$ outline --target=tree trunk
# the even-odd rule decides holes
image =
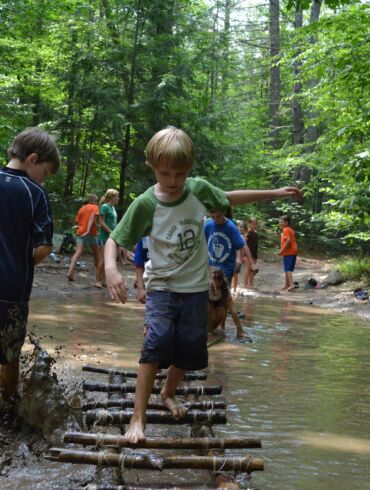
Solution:
[[[129,79],[129,83],[127,97],[128,106],[127,117],[130,121],[131,112],[130,108],[134,102],[135,94],[135,77],[137,65],[138,44],[141,15],[141,0],[138,0],[136,7],[136,20],[134,38],[131,61],[131,67]],[[122,147],[122,155],[120,167],[119,205],[118,207],[120,216],[122,216],[125,203],[124,201],[125,195],[126,176],[128,164],[129,153],[131,138],[131,124],[129,121],[126,125],[125,134]]]
[[[315,119],[318,117],[318,113],[314,111],[309,111],[308,116],[310,122],[306,132],[305,138],[306,146],[306,151],[310,152],[314,152],[316,142],[318,138],[318,129],[315,123]],[[320,15],[322,0],[312,0],[310,16],[310,25],[318,21]],[[308,87],[312,90],[316,87],[319,81],[315,78],[308,81]],[[316,36],[312,35],[310,37],[310,44],[312,45],[316,43]]]
[[[225,16],[223,35],[223,44],[222,48],[223,52],[222,59],[222,93],[224,97],[228,89],[229,83],[229,57],[230,35],[230,27],[231,5],[231,0],[225,0],[224,11],[224,18]]]
[[[301,75],[301,63],[298,59],[300,52],[299,48],[297,46],[296,55],[293,66],[294,74],[294,79],[295,81],[293,89],[294,94],[293,101],[292,109],[293,141],[294,144],[304,144],[304,130],[303,115],[301,105],[299,98],[302,90],[302,84],[300,79]],[[301,8],[297,8],[295,12],[295,19],[294,26],[296,30],[302,28],[303,22],[303,12]]]
[[[270,129],[270,141],[273,149],[279,149],[279,132],[280,120],[279,116],[280,100],[280,68],[277,63],[280,51],[280,32],[279,9],[279,0],[270,0],[269,5],[270,21],[269,25],[270,43],[270,55],[271,59],[270,72],[269,109]]]
[[[67,171],[64,192],[64,196],[67,197],[72,196],[73,192],[73,186],[77,163],[75,151],[76,147],[76,136],[75,105],[75,98],[77,79],[77,60],[73,58],[70,67],[68,77],[68,107],[67,112],[65,132],[67,140],[66,151],[66,161]],[[76,52],[74,48],[77,44],[77,33],[75,29],[72,29],[71,38],[71,49],[74,57]]]

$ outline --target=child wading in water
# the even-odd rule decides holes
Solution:
[[[108,239],[105,249],[105,270],[108,289],[113,300],[125,303],[127,298],[127,284],[117,269],[116,259],[119,246],[132,247],[144,236],[149,236],[149,260],[145,265],[144,279],[146,290],[146,319],[148,330],[141,355],[137,381],[134,412],[124,439],[134,444],[145,439],[146,409],[153,386],[157,368],[169,368],[166,381],[161,393],[162,401],[171,411],[175,419],[185,416],[186,411],[174,398],[176,388],[183,378],[185,371],[202,369],[208,366],[207,341],[208,305],[208,292],[209,282],[207,264],[208,256],[203,227],[203,221],[207,210],[225,211],[229,205],[238,205],[261,200],[288,197],[300,197],[300,190],[290,187],[274,190],[224,192],[200,178],[187,178],[194,164],[194,149],[192,141],[185,132],[174,127],[169,127],[155,134],[146,147],[147,164],[153,169],[157,183],[134,201]]]
[[[115,189],[108,189],[100,202],[99,217],[99,225],[100,227],[98,236],[99,250],[99,261],[96,273],[96,280],[95,287],[99,288],[103,288],[104,272],[104,250],[105,244],[111,232],[113,231],[117,224],[117,213],[114,206],[117,205],[119,201],[119,192]]]
[[[40,263],[50,254],[52,247],[53,225],[49,201],[43,185],[47,176],[57,172],[60,165],[60,156],[53,138],[48,134],[38,128],[28,128],[16,136],[8,151],[9,162],[0,172],[0,342],[0,417],[16,416],[17,400],[17,390],[19,378],[19,358],[25,338],[28,315],[28,304],[32,286],[35,265]]]
[[[215,269],[211,271],[211,278],[209,290],[208,307],[208,331],[211,333],[220,326],[224,331],[227,313],[229,310],[237,329],[237,338],[246,337],[243,329],[232,299],[228,283],[222,269]]]
[[[258,268],[253,269],[252,266],[257,267],[258,251],[258,235],[257,231],[258,223],[256,218],[250,218],[248,221],[248,228],[244,236],[248,246],[251,253],[251,260],[244,260],[243,262],[245,267],[244,274],[244,286],[250,289],[254,289],[254,275],[258,272]]]
[[[98,201],[98,197],[94,194],[89,194],[85,200],[83,206],[79,209],[75,219],[76,225],[77,223],[76,249],[71,261],[69,269],[66,275],[69,281],[74,281],[74,270],[77,263],[83,252],[85,246],[90,246],[93,253],[95,267],[97,269],[99,261],[99,252],[97,236],[97,229],[96,222],[99,214]]]
[[[285,275],[285,285],[282,289],[283,292],[288,292],[293,290],[298,287],[293,280],[293,274],[295,267],[298,252],[298,248],[295,233],[291,225],[291,221],[290,216],[284,215],[280,218],[280,225],[282,229],[281,238],[281,246],[278,255],[283,257],[283,264]]]

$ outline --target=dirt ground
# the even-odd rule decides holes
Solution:
[[[293,279],[299,283],[299,288],[287,293],[279,292],[284,284],[284,275],[280,257],[263,257],[258,261],[259,271],[255,278],[255,290],[248,290],[243,287],[242,271],[239,275],[239,283],[237,291],[238,297],[259,297],[263,296],[303,303],[339,312],[357,316],[364,320],[370,320],[370,300],[362,301],[356,300],[353,293],[354,289],[359,287],[369,290],[370,285],[363,282],[344,282],[338,285],[330,285],[321,289],[310,289],[305,287],[309,278],[314,278],[320,284],[324,284],[329,271],[335,268],[333,262],[328,260],[298,257]],[[95,294],[99,294],[99,290],[94,287],[94,277],[95,271],[91,256],[87,255],[82,257],[80,265],[76,270],[75,282],[68,282],[66,275],[70,258],[66,255],[59,255],[60,262],[56,263],[50,257],[42,264],[36,267],[33,292],[34,295],[46,295],[50,292],[62,291],[74,293],[90,291]],[[133,264],[126,266],[121,266],[121,270],[127,279],[132,294],[134,295],[133,287],[135,272]],[[107,293],[104,289],[101,294]]]

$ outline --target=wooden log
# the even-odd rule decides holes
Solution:
[[[116,486],[99,485],[93,484],[88,484],[83,490],[198,490],[198,487],[177,487],[179,486],[173,487],[144,487],[120,485]],[[223,486],[221,487],[213,488],[207,487],[207,490],[222,490],[233,489],[231,486],[227,487]],[[234,487],[238,489],[240,487]]]
[[[136,385],[133,383],[111,384],[109,383],[102,383],[83,381],[83,389],[87,391],[110,392],[131,393],[135,393]],[[177,388],[175,394],[178,395],[186,395],[190,394],[199,395],[216,395],[221,394],[222,390],[222,386],[218,385],[200,386],[194,385],[196,386],[181,386]],[[154,385],[152,392],[154,394],[159,394],[162,388]]]
[[[64,463],[87,464],[117,467],[118,465],[122,469],[148,469],[157,471],[161,471],[165,469],[194,469],[211,470],[216,473],[222,471],[232,471],[236,473],[250,473],[254,471],[263,471],[264,465],[262,458],[253,457],[248,454],[243,457],[218,457],[196,456],[173,456],[163,457],[156,454],[136,454],[120,453],[119,455],[106,451],[92,452],[55,448],[51,448],[51,455],[48,459],[57,460]]]
[[[100,466],[96,466],[96,472],[94,480],[96,484],[102,484],[100,483],[115,485],[121,484],[125,483],[122,478],[122,474],[119,467],[113,468]],[[112,373],[108,375],[108,382],[111,383],[121,384],[125,382],[125,378],[119,374],[112,374]],[[124,433],[125,427],[124,425],[118,426],[110,427],[110,433],[113,435],[120,436]],[[121,395],[116,393],[109,393],[108,396],[112,401],[117,398],[121,398]],[[106,449],[115,454],[119,454],[119,447],[110,447]]]
[[[184,416],[177,420],[173,416],[171,412],[167,411],[160,411],[146,410],[146,423],[159,424],[182,425],[196,422],[209,425],[216,424],[226,424],[226,411],[216,410],[203,411],[193,410],[188,411]],[[87,425],[91,425],[95,424],[99,426],[119,425],[129,423],[134,410],[128,409],[123,411],[117,410],[94,410],[86,412],[85,420]]]
[[[105,374],[119,374],[124,377],[133,378],[137,378],[137,371],[130,370],[126,370],[115,368],[104,368],[99,366],[83,365],[82,370],[87,372],[91,372]],[[191,371],[185,373],[184,379],[185,381],[202,380],[206,380],[208,375],[204,372],[189,372]],[[168,376],[166,372],[161,372],[156,374],[156,379],[164,379]]]
[[[66,432],[64,435],[64,443],[73,443],[87,445],[93,445],[98,447],[103,446],[133,447],[137,448],[158,449],[230,449],[261,448],[261,440],[254,438],[195,438],[191,437],[185,438],[169,438],[165,439],[149,438],[134,445],[129,443],[121,436],[99,433],[98,434],[74,432]]]
[[[91,410],[101,408],[120,408],[125,409],[134,407],[134,399],[125,399],[119,398],[114,400],[94,401],[90,401],[82,405],[82,411]],[[182,404],[189,410],[203,410],[226,409],[227,405],[225,401],[221,400],[202,400],[198,401],[189,401]],[[148,409],[157,410],[162,410],[167,411],[169,410],[163,403],[155,401],[149,401],[148,405]]]

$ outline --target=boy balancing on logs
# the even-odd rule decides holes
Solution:
[[[146,292],[146,318],[148,329],[144,342],[138,374],[134,410],[125,439],[134,444],[145,439],[146,409],[153,386],[157,368],[169,368],[166,381],[161,393],[162,401],[171,411],[176,420],[185,415],[185,409],[174,400],[176,388],[183,378],[186,370],[196,370],[206,368],[208,363],[207,342],[207,309],[209,280],[207,266],[208,256],[203,227],[204,216],[208,210],[226,211],[227,207],[267,199],[302,196],[296,187],[286,187],[275,190],[244,190],[224,192],[201,178],[187,178],[194,164],[194,149],[192,141],[185,132],[174,127],[168,127],[154,134],[146,148],[146,164],[153,169],[157,182],[133,202],[106,243],[105,256],[105,269],[108,289],[112,298],[118,302],[126,303],[127,289],[126,281],[117,270],[116,259],[119,246],[132,247],[142,236],[149,236],[149,252],[150,260],[146,263],[144,277]]]
[[[53,228],[49,202],[43,184],[46,177],[57,172],[60,165],[60,157],[54,141],[50,135],[37,128],[28,128],[20,133],[13,141],[8,151],[10,160],[6,167],[0,170],[0,335],[0,405],[0,412],[7,416],[12,409],[16,409],[17,389],[19,373],[19,357],[25,337],[28,312],[28,302],[32,286],[34,267],[51,253]]]

